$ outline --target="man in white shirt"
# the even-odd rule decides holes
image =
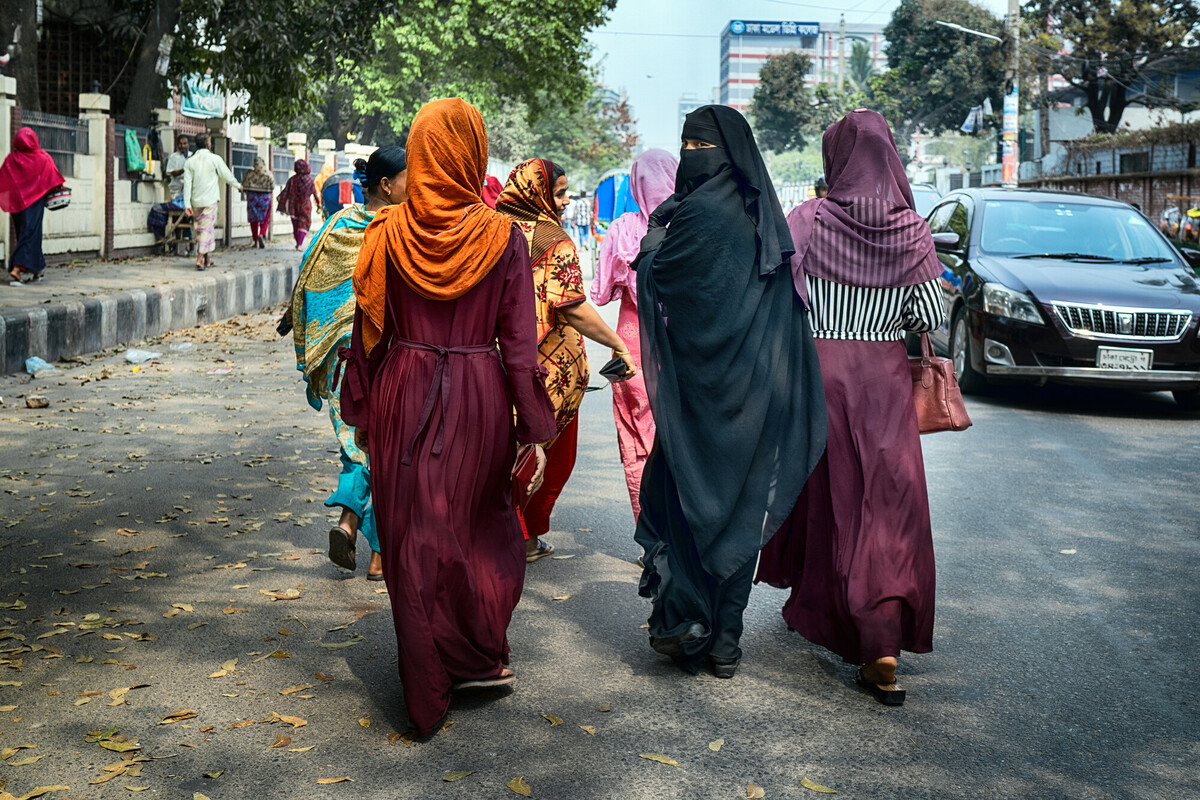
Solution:
[[[234,185],[241,191],[241,186],[225,162],[208,148],[208,136],[202,134],[195,136],[197,149],[186,162],[184,170],[184,204],[187,214],[192,216],[197,244],[197,269],[202,270],[211,265],[210,253],[215,249],[215,226],[220,190],[223,184]]]
[[[183,176],[185,163],[189,155],[189,141],[187,135],[181,134],[176,137],[176,150],[167,158],[166,171],[170,179],[170,201],[178,201],[177,205],[182,209],[183,205],[182,197],[184,186]]]

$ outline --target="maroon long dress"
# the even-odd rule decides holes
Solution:
[[[526,240],[515,227],[508,247],[488,275],[457,300],[437,301],[418,296],[393,270],[387,279],[388,327],[396,335],[371,377],[369,440],[373,495],[386,583],[392,608],[399,653],[399,669],[407,710],[420,735],[429,734],[447,711],[454,682],[495,677],[508,660],[507,628],[522,590],[525,568],[523,535],[512,503],[510,478],[517,443],[545,442],[555,434],[554,414],[538,364],[532,277]],[[354,345],[361,351],[361,330],[356,322]],[[386,329],[380,347],[390,340]]]

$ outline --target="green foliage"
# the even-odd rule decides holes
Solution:
[[[772,157],[769,164],[769,169],[772,179],[777,183],[786,183],[809,182],[814,181],[824,173],[824,168],[820,144],[814,143],[800,151],[793,151],[777,154]]]
[[[584,38],[590,29],[603,23],[616,0],[545,0],[536,4],[525,0],[406,0],[401,14],[383,16],[370,39],[369,53],[339,58],[334,68],[316,82],[331,129],[327,132],[341,144],[354,133],[364,140],[380,138],[376,130],[401,135],[421,105],[437,97],[460,96],[478,106],[486,116],[503,113],[517,101],[536,118],[564,103],[575,107],[591,93],[590,54]]]
[[[1194,0],[1035,0],[1026,6],[1026,18],[1034,32],[1026,46],[1039,65],[1038,72],[1058,73],[1083,92],[1097,133],[1116,132],[1125,108],[1131,103],[1185,109],[1195,107],[1174,96],[1174,75],[1179,71],[1200,66],[1200,57],[1194,47],[1186,47],[1183,42],[1200,27],[1200,5]],[[1062,40],[1070,41],[1072,52],[1068,55],[1060,54]]]
[[[841,92],[829,84],[808,85],[804,80],[811,67],[810,57],[798,52],[790,52],[769,59],[760,72],[760,84],[756,89],[749,113],[753,120],[756,138],[762,148],[776,152],[804,150],[810,143],[818,142],[824,129],[855,108],[864,106],[867,99],[860,94]]]
[[[599,177],[608,170],[630,165],[638,139],[627,102],[622,96],[617,102],[607,101],[597,94],[575,111],[560,104],[542,103],[547,110],[532,124],[520,114],[525,108],[518,102],[508,110],[487,116],[491,157],[501,161],[516,162],[532,157],[546,158],[563,167],[573,190],[583,189],[590,192]]]
[[[855,41],[848,59],[848,79],[855,90],[864,93],[869,89],[869,79],[876,74],[876,70],[870,49],[866,43],[859,41]]]
[[[888,46],[889,71],[869,79],[871,97],[875,106],[889,121],[899,142],[907,142],[918,126],[925,132],[934,134],[958,127],[973,107],[990,97],[995,108],[1002,108],[1004,69],[1002,48],[998,44],[982,38],[957,32],[935,24],[935,20],[947,21],[997,36],[1003,35],[1003,24],[986,10],[966,0],[902,0],[885,29]]]

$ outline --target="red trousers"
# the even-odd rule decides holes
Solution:
[[[256,222],[254,219],[249,221],[252,237],[256,241],[261,238],[266,238],[268,231],[268,221]]]
[[[542,485],[531,497],[522,515],[527,539],[539,537],[549,532],[551,513],[557,499],[572,473],[576,459],[578,439],[578,413],[562,431],[550,446],[545,449],[547,461]]]

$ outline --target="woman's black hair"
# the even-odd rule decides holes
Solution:
[[[551,188],[557,183],[558,179],[566,175],[564,168],[557,164],[558,163],[551,162],[552,165]]]
[[[368,191],[378,186],[384,177],[391,179],[407,169],[405,148],[395,145],[389,145],[380,148],[373,152],[368,160],[358,159],[354,162],[356,180]]]

